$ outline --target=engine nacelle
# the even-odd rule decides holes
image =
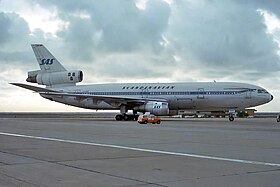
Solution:
[[[168,103],[166,102],[153,102],[149,101],[149,102],[145,104],[140,106],[134,107],[134,110],[141,112],[149,112],[156,115],[169,115],[169,110]]]
[[[42,73],[39,69],[38,71],[34,71],[28,72],[28,78],[25,80],[28,82],[37,83],[41,85],[52,86],[52,85],[65,84],[74,84],[82,81],[83,79],[83,72],[79,70],[70,71],[54,72],[46,73]]]

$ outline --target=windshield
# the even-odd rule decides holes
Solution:
[[[264,89],[258,89],[258,93],[269,93]]]

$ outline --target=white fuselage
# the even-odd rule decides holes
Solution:
[[[174,111],[183,110],[208,111],[220,111],[239,110],[264,104],[272,100],[273,96],[261,87],[249,84],[229,82],[196,82],[194,83],[121,83],[105,84],[83,85],[55,88],[52,89],[69,93],[82,94],[87,94],[101,96],[108,96],[132,98],[141,98],[145,99],[149,98],[166,100],[168,103],[169,109]],[[48,96],[41,94],[43,97],[62,103],[78,107],[92,109],[100,109],[105,110],[120,109],[119,103],[104,101],[101,99],[94,99],[90,98],[78,99],[73,96]],[[128,109],[133,109],[133,106],[127,105]]]

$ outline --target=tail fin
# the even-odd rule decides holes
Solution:
[[[41,84],[39,85],[45,85],[49,87],[74,86],[77,83],[82,81],[83,79],[83,75],[82,71],[78,70],[67,71],[55,57],[41,44],[33,44],[31,45],[36,57],[41,70],[29,71],[28,74],[28,78],[25,80],[28,82]],[[19,85],[15,85],[18,86],[23,87],[29,89],[30,87]]]
[[[50,73],[52,72],[56,72],[67,71],[55,57],[45,48],[43,44],[31,44],[31,46],[33,50],[39,65],[42,72],[42,73],[46,72]]]

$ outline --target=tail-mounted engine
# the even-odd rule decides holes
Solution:
[[[69,71],[52,72],[48,73],[45,72],[43,73],[39,70],[35,71],[28,72],[28,77],[26,80],[27,82],[36,83],[41,84],[39,85],[44,85],[48,86],[66,84],[74,84],[82,81],[83,79],[83,72],[79,70]]]
[[[168,103],[166,102],[154,102],[150,101],[145,104],[140,106],[134,107],[134,110],[141,112],[149,112],[156,115],[169,115],[169,110]]]

